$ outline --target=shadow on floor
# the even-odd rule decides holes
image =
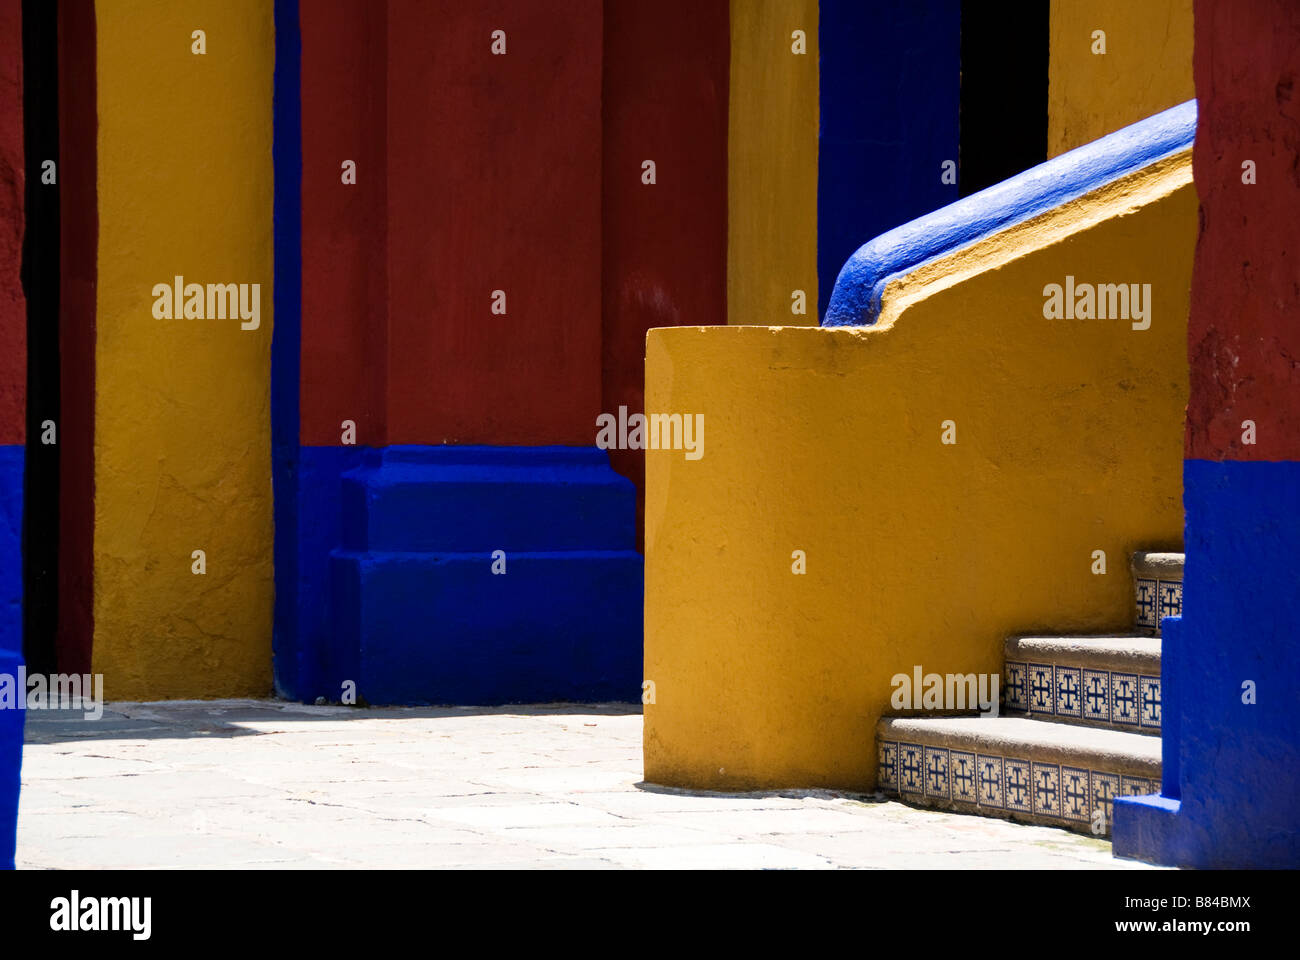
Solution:
[[[335,722],[369,718],[400,720],[477,716],[615,716],[638,715],[643,711],[640,703],[574,704],[519,704],[496,706],[352,707],[333,705],[316,706],[287,701],[250,700],[168,701],[106,704],[100,717],[89,716],[83,708],[35,709],[26,711],[24,742],[30,744],[123,739],[150,739],[225,738],[268,733],[265,725],[278,723]],[[256,730],[242,725],[249,723],[262,725]]]

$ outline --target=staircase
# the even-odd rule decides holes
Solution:
[[[1109,837],[1114,797],[1159,793],[1161,774],[1161,643],[1160,618],[1181,614],[1183,554],[1138,552],[1133,559],[1137,632],[1131,636],[1013,637],[1005,641],[1002,716],[881,718],[877,726],[879,789],[908,803],[1050,825]]]

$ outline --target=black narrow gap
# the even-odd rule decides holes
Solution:
[[[60,372],[59,321],[60,269],[60,209],[57,162],[59,155],[58,72],[58,4],[47,0],[22,0],[25,194],[25,227],[23,247],[22,280],[27,310],[26,472],[24,486],[23,553],[24,595],[24,656],[30,673],[56,673],[55,638],[58,608]]]
[[[961,37],[960,152],[958,184],[960,197],[980,191],[1046,160],[1048,129],[1049,0],[1004,0],[998,4],[980,0],[962,0]]]

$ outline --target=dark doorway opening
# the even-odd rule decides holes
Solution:
[[[22,13],[24,155],[25,159],[25,225],[21,276],[27,311],[27,349],[26,468],[24,484],[23,555],[24,598],[23,653],[30,673],[56,673],[56,637],[59,606],[58,561],[60,530],[60,312],[60,239],[58,71],[58,5],[44,0],[23,0]]]
[[[962,0],[959,193],[963,197],[989,187],[1046,160],[1048,129],[1049,0],[1007,0],[1001,4],[977,0]]]
[[[25,203],[22,280],[27,307],[27,352],[26,469],[24,484],[23,553],[24,598],[23,651],[29,673],[89,672],[91,667],[93,556],[95,289],[98,241],[94,0],[22,0]]]

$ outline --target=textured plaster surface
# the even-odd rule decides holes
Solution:
[[[817,324],[817,219],[819,111],[818,66],[819,10],[817,0],[731,0],[731,31],[728,196],[727,317],[731,324]],[[791,315],[792,291],[803,290],[807,296],[807,313]],[[806,34],[807,54],[791,53],[791,33],[798,28]]]
[[[269,693],[272,598],[269,354],[272,328],[272,245],[271,88],[273,57],[272,9],[269,0],[211,0],[183,7],[163,3],[98,5],[99,213],[95,450],[94,671],[104,673],[108,696],[206,696]],[[191,283],[260,283],[260,329],[242,331],[238,319],[154,319],[152,287],[179,275]],[[189,36],[200,22],[207,33],[207,55],[191,54]],[[191,573],[194,550],[206,551],[206,575]]]
[[[654,782],[699,788],[874,787],[876,719],[888,710],[892,675],[914,671],[1000,673],[1006,636],[1030,633],[1093,633],[1130,629],[1134,600],[1126,562],[1133,550],[1181,548],[1181,427],[1188,388],[1184,344],[1196,207],[1187,154],[1111,191],[913,276],[889,296],[880,325],[862,328],[677,328],[650,332],[646,392],[651,408],[702,411],[710,427],[710,452],[696,463],[656,451],[647,455],[646,678],[657,684],[657,701],[646,713],[646,776]],[[1150,282],[1154,306],[1149,330],[1133,331],[1128,320],[1046,320],[1042,287],[1068,275],[1092,282]],[[1098,548],[1108,555],[1107,575],[1090,572]],[[806,574],[791,573],[794,550],[805,552]],[[945,420],[954,421],[957,443],[940,443]]]
[[[1206,103],[1198,128],[1193,165],[1201,209],[1189,333],[1193,388],[1188,411],[1186,456],[1190,459],[1272,461],[1300,459],[1300,330],[1300,109],[1300,6],[1286,3],[1253,4],[1239,10],[1232,5],[1198,3],[1197,95]],[[1254,162],[1256,184],[1243,183],[1243,163]],[[1243,422],[1254,421],[1256,443],[1244,443]]]
[[[1089,0],[1051,0],[1048,111],[1048,157],[1053,157],[1193,97],[1192,59],[1193,37],[1193,0]],[[1093,32],[1105,31],[1106,53],[1093,54]]]

